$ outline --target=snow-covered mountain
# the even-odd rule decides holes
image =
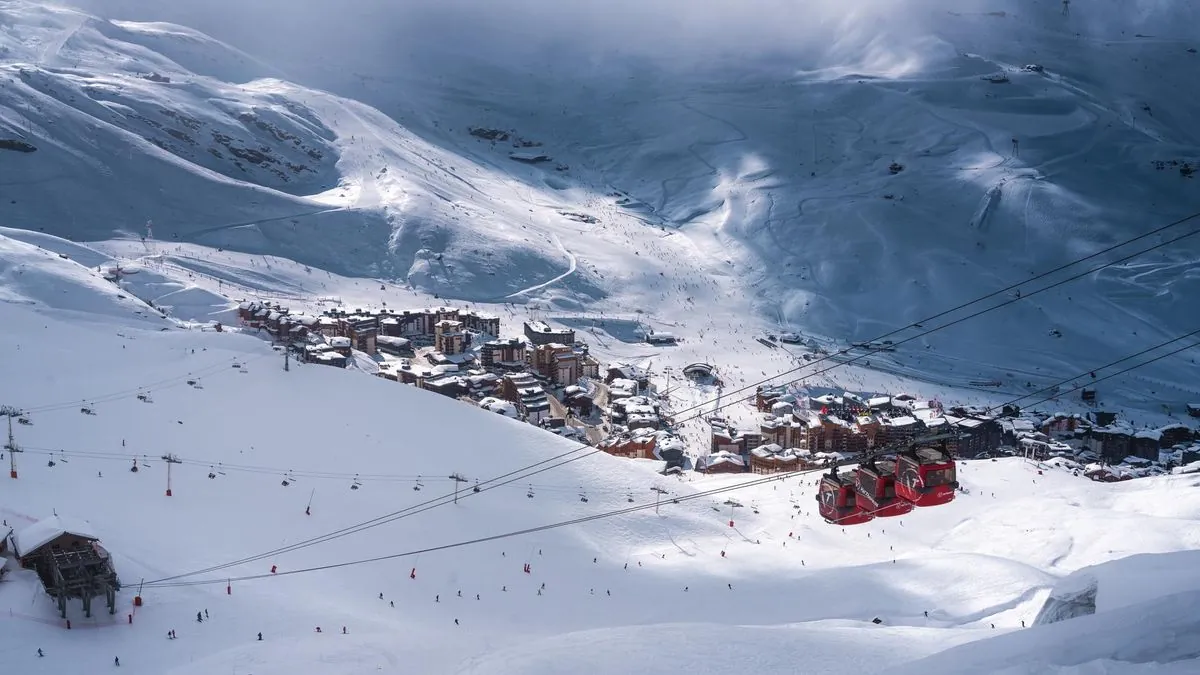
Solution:
[[[965,489],[950,505],[846,529],[824,524],[816,513],[811,476],[731,492],[740,508],[716,496],[676,503],[674,499],[747,481],[747,476],[662,477],[652,464],[609,457],[521,423],[431,393],[334,368],[291,364],[256,337],[157,319],[151,309],[97,278],[97,253],[82,246],[61,257],[62,241],[9,231],[0,248],[5,291],[0,313],[0,371],[0,401],[22,407],[31,425],[15,425],[17,479],[5,479],[0,515],[16,531],[52,515],[85,522],[109,552],[123,584],[114,616],[101,609],[87,619],[72,600],[69,630],[33,573],[10,564],[0,586],[1,658],[18,673],[92,673],[120,659],[122,672],[176,675],[208,673],[542,673],[817,672],[912,673],[1189,672],[1197,667],[1194,546],[1200,535],[1200,497],[1194,475],[1095,484],[1066,470],[1012,459],[961,463],[958,477]],[[1033,626],[1041,607],[1091,584],[1094,615]],[[477,494],[470,485],[560,456],[580,459]],[[654,487],[668,491],[660,506],[551,529],[540,527],[655,502]],[[454,491],[454,473],[466,479],[457,504],[420,506]],[[15,270],[35,268],[39,277],[26,283]]]
[[[382,5],[364,0],[301,11],[274,3],[81,2],[104,17],[14,0],[3,3],[1,134],[38,151],[4,153],[0,167],[3,224],[85,240],[144,234],[149,220],[153,237],[284,256],[332,272],[399,279],[442,297],[541,302],[565,314],[693,307],[693,332],[743,325],[794,330],[845,341],[870,338],[1180,218],[1200,206],[1196,180],[1180,174],[1199,160],[1195,97],[1177,96],[1194,73],[1200,20],[1192,3],[1092,2],[1064,14],[1058,2],[813,3],[759,2],[681,16],[671,3],[513,3],[484,10],[470,2]],[[1079,373],[1189,330],[1198,249],[1192,237],[871,359],[876,368],[937,381],[998,380],[1017,388]],[[1200,396],[1194,359],[1178,359],[1142,374],[1143,408],[1178,407]],[[1097,265],[1187,232],[1193,221],[1090,262]],[[207,30],[213,37],[162,20],[183,22]]]

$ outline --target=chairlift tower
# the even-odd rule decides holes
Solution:
[[[454,503],[457,504],[457,502],[460,484],[468,481],[468,479],[459,473],[455,472],[448,477],[455,483]]]
[[[24,452],[15,441],[12,425],[12,421],[13,417],[21,417],[22,411],[7,405],[5,406],[0,406],[0,415],[7,417],[8,432],[6,444],[2,447],[9,454],[10,460],[10,479],[18,479],[18,474],[15,461],[16,453]]]
[[[171,480],[171,468],[173,464],[181,464],[183,461],[173,454],[166,454],[161,457],[167,464],[167,486],[165,496],[170,497],[172,496]]]

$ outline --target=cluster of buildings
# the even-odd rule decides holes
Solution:
[[[1111,480],[1166,472],[1170,469],[1200,461],[1200,431],[1180,422],[1153,428],[1136,428],[1127,422],[1118,419],[1115,413],[1095,412],[1085,415],[1056,413],[1051,415],[1027,413],[1002,421],[1005,443],[1014,447],[1022,454],[1039,458],[1069,458],[1086,465],[1096,465],[1085,471],[1098,480]]]
[[[587,378],[599,378],[600,365],[571,329],[555,328],[542,321],[525,322],[522,337],[500,338],[501,325],[499,317],[468,309],[445,307],[411,310],[329,310],[319,315],[295,314],[279,303],[248,301],[238,305],[239,319],[244,326],[266,332],[306,362],[346,368],[356,351],[368,355],[379,365],[379,377],[415,386],[456,399],[469,399],[490,410],[547,426],[565,413],[585,417],[593,413],[594,399],[579,383]],[[561,390],[559,405],[551,404],[548,388]]]
[[[1195,462],[1200,472],[1200,433],[1182,422],[1153,429],[1137,429],[1117,419],[1114,413],[1095,412],[1085,415],[1048,414],[1022,411],[1008,406],[1001,411],[964,407],[945,408],[941,403],[907,395],[866,397],[848,391],[801,398],[779,389],[759,389],[755,396],[759,422],[753,429],[739,429],[720,418],[711,418],[711,445],[708,456],[700,459],[696,469],[712,473],[731,472],[773,473],[794,471],[821,466],[831,460],[852,459],[855,455],[933,434],[955,434],[948,444],[955,456],[967,459],[1019,454],[1039,459],[1059,457],[1094,465],[1091,477],[1111,475],[1146,475]],[[1109,471],[1114,465],[1131,471]]]
[[[709,472],[740,472],[769,473],[799,470],[821,465],[830,459],[840,459],[891,445],[900,444],[927,434],[958,431],[963,433],[953,449],[961,457],[976,457],[1001,444],[1002,430],[997,420],[977,411],[957,407],[948,412],[938,401],[921,400],[909,395],[865,397],[849,392],[833,393],[810,397],[798,397],[780,389],[759,388],[755,394],[759,420],[755,428],[739,429],[720,418],[711,419],[711,442],[708,455],[698,469]]]

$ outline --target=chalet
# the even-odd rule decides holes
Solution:
[[[808,466],[801,457],[801,451],[794,449],[785,449],[775,444],[768,444],[757,447],[749,452],[749,466],[751,472],[759,474],[769,474],[773,473],[797,471]]]
[[[515,405],[511,402],[502,399],[491,397],[486,397],[479,402],[479,406],[483,409],[515,419],[520,419],[520,414]]]
[[[353,347],[351,339],[349,337],[337,336],[329,339],[329,344],[335,352],[349,358],[352,352]]]
[[[526,338],[532,345],[537,346],[555,343],[571,345],[575,343],[575,332],[570,329],[556,329],[541,321],[524,322],[524,334]]]
[[[756,407],[759,412],[770,412],[772,407],[777,400],[786,394],[786,389],[782,387],[757,387],[756,392],[755,401]]]
[[[613,380],[608,384],[609,390],[609,398],[612,403],[620,399],[636,396],[639,389],[638,383],[633,380],[617,378]]]
[[[661,423],[659,403],[643,396],[635,396],[612,401],[610,417],[613,424],[627,427],[631,430],[643,428],[658,429]]]
[[[1164,448],[1169,448],[1174,446],[1192,441],[1196,436],[1192,429],[1185,424],[1177,423],[1161,427],[1157,430],[1161,437],[1160,445]]]
[[[456,355],[462,353],[468,345],[468,339],[461,321],[447,319],[439,321],[435,325],[434,342],[436,350],[447,355]]]
[[[1192,417],[1196,417],[1200,418],[1200,403],[1196,403],[1192,404],[1187,404],[1186,407],[1187,414]]]
[[[524,368],[527,362],[526,343],[520,338],[499,339],[486,342],[480,347],[480,357],[482,365],[488,368],[509,369]]]
[[[685,444],[682,439],[668,432],[660,431],[656,433],[657,442],[654,451],[656,458],[665,462],[662,473],[666,474],[675,471],[681,471],[687,468],[688,460],[685,450]]]
[[[594,408],[594,399],[589,395],[580,386],[568,386],[563,391],[562,400],[565,406],[575,411],[579,417],[587,417],[591,415]]]
[[[120,582],[113,566],[110,554],[99,544],[99,538],[86,522],[55,515],[24,528],[13,536],[14,553],[22,567],[36,571],[47,593],[56,600],[61,615],[65,618],[68,598],[81,598],[86,616],[90,617],[92,598],[104,595],[110,615],[116,611],[116,593],[120,588]]]
[[[645,429],[611,435],[597,444],[597,448],[611,455],[634,459],[655,459],[655,451],[658,439],[654,432]]]
[[[744,473],[748,468],[743,456],[725,452],[720,453],[713,453],[701,458],[697,463],[696,470],[705,473]]]
[[[727,452],[740,455],[745,454],[747,447],[746,439],[738,433],[737,429],[727,426],[714,423],[712,427],[710,453]]]

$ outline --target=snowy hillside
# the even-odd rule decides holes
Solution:
[[[970,673],[1070,672],[1076,666],[1131,672],[1155,661],[1177,673],[1198,666],[1187,593],[1171,597],[1155,580],[1196,588],[1194,560],[1186,555],[1129,559],[1110,569],[1102,565],[1132,554],[1163,554],[1194,549],[1200,541],[1200,495],[1189,475],[1105,485],[1016,459],[962,463],[958,477],[966,490],[951,505],[844,529],[824,524],[816,514],[812,475],[728,493],[744,506],[724,504],[723,495],[673,503],[701,490],[739,485],[747,476],[666,478],[647,463],[612,458],[521,423],[413,388],[328,367],[290,364],[258,337],[140,318],[90,266],[103,255],[81,247],[65,258],[49,251],[65,244],[39,234],[0,239],[6,292],[0,305],[0,352],[21,357],[0,360],[0,403],[21,407],[31,424],[15,424],[17,480],[6,479],[0,514],[17,531],[52,514],[85,519],[111,554],[122,583],[117,613],[83,617],[76,601],[69,606],[70,631],[32,573],[9,567],[0,586],[1,656],[17,673],[91,673],[120,659],[122,672],[177,675],[208,673],[523,673],[828,672],[832,671]],[[1061,576],[1094,565],[1082,573],[1100,584],[1096,615],[1028,629]],[[1086,638],[1132,620],[1135,614],[1146,630],[1123,632],[1124,642]],[[642,505],[642,510],[549,530],[543,526]],[[1089,645],[1065,657],[1046,658],[1048,648],[1075,640]],[[38,283],[10,282],[8,275],[37,262]],[[1133,574],[1149,574],[1112,596],[1108,584]],[[454,493],[454,473],[465,478],[457,505],[441,498]],[[523,468],[508,484],[491,487],[489,480]],[[668,491],[657,511],[652,486]]]
[[[469,2],[380,5],[363,0],[300,12],[271,2],[172,3],[84,0],[78,3],[113,20],[8,0],[0,56],[0,134],[38,150],[2,153],[0,215],[5,224],[86,240],[144,234],[150,220],[154,237],[283,256],[332,272],[396,279],[445,298],[543,303],[566,315],[681,309],[676,331],[694,338],[736,327],[799,331],[839,342],[868,339],[1172,221],[1200,206],[1196,180],[1182,174],[1199,160],[1195,98],[1176,95],[1194,74],[1200,22],[1192,3],[1088,2],[1064,16],[1059,3],[1032,0],[806,3],[799,21],[788,4],[761,0],[737,12],[719,3],[678,23],[673,4],[510,2],[501,29]],[[1042,385],[1196,328],[1186,323],[1196,283],[1194,236],[872,359],[873,369],[938,382],[1000,380],[1008,390]],[[1178,407],[1200,396],[1194,359],[1181,358],[1139,374],[1142,408]],[[1099,265],[1196,229],[1195,221],[1091,261]]]

